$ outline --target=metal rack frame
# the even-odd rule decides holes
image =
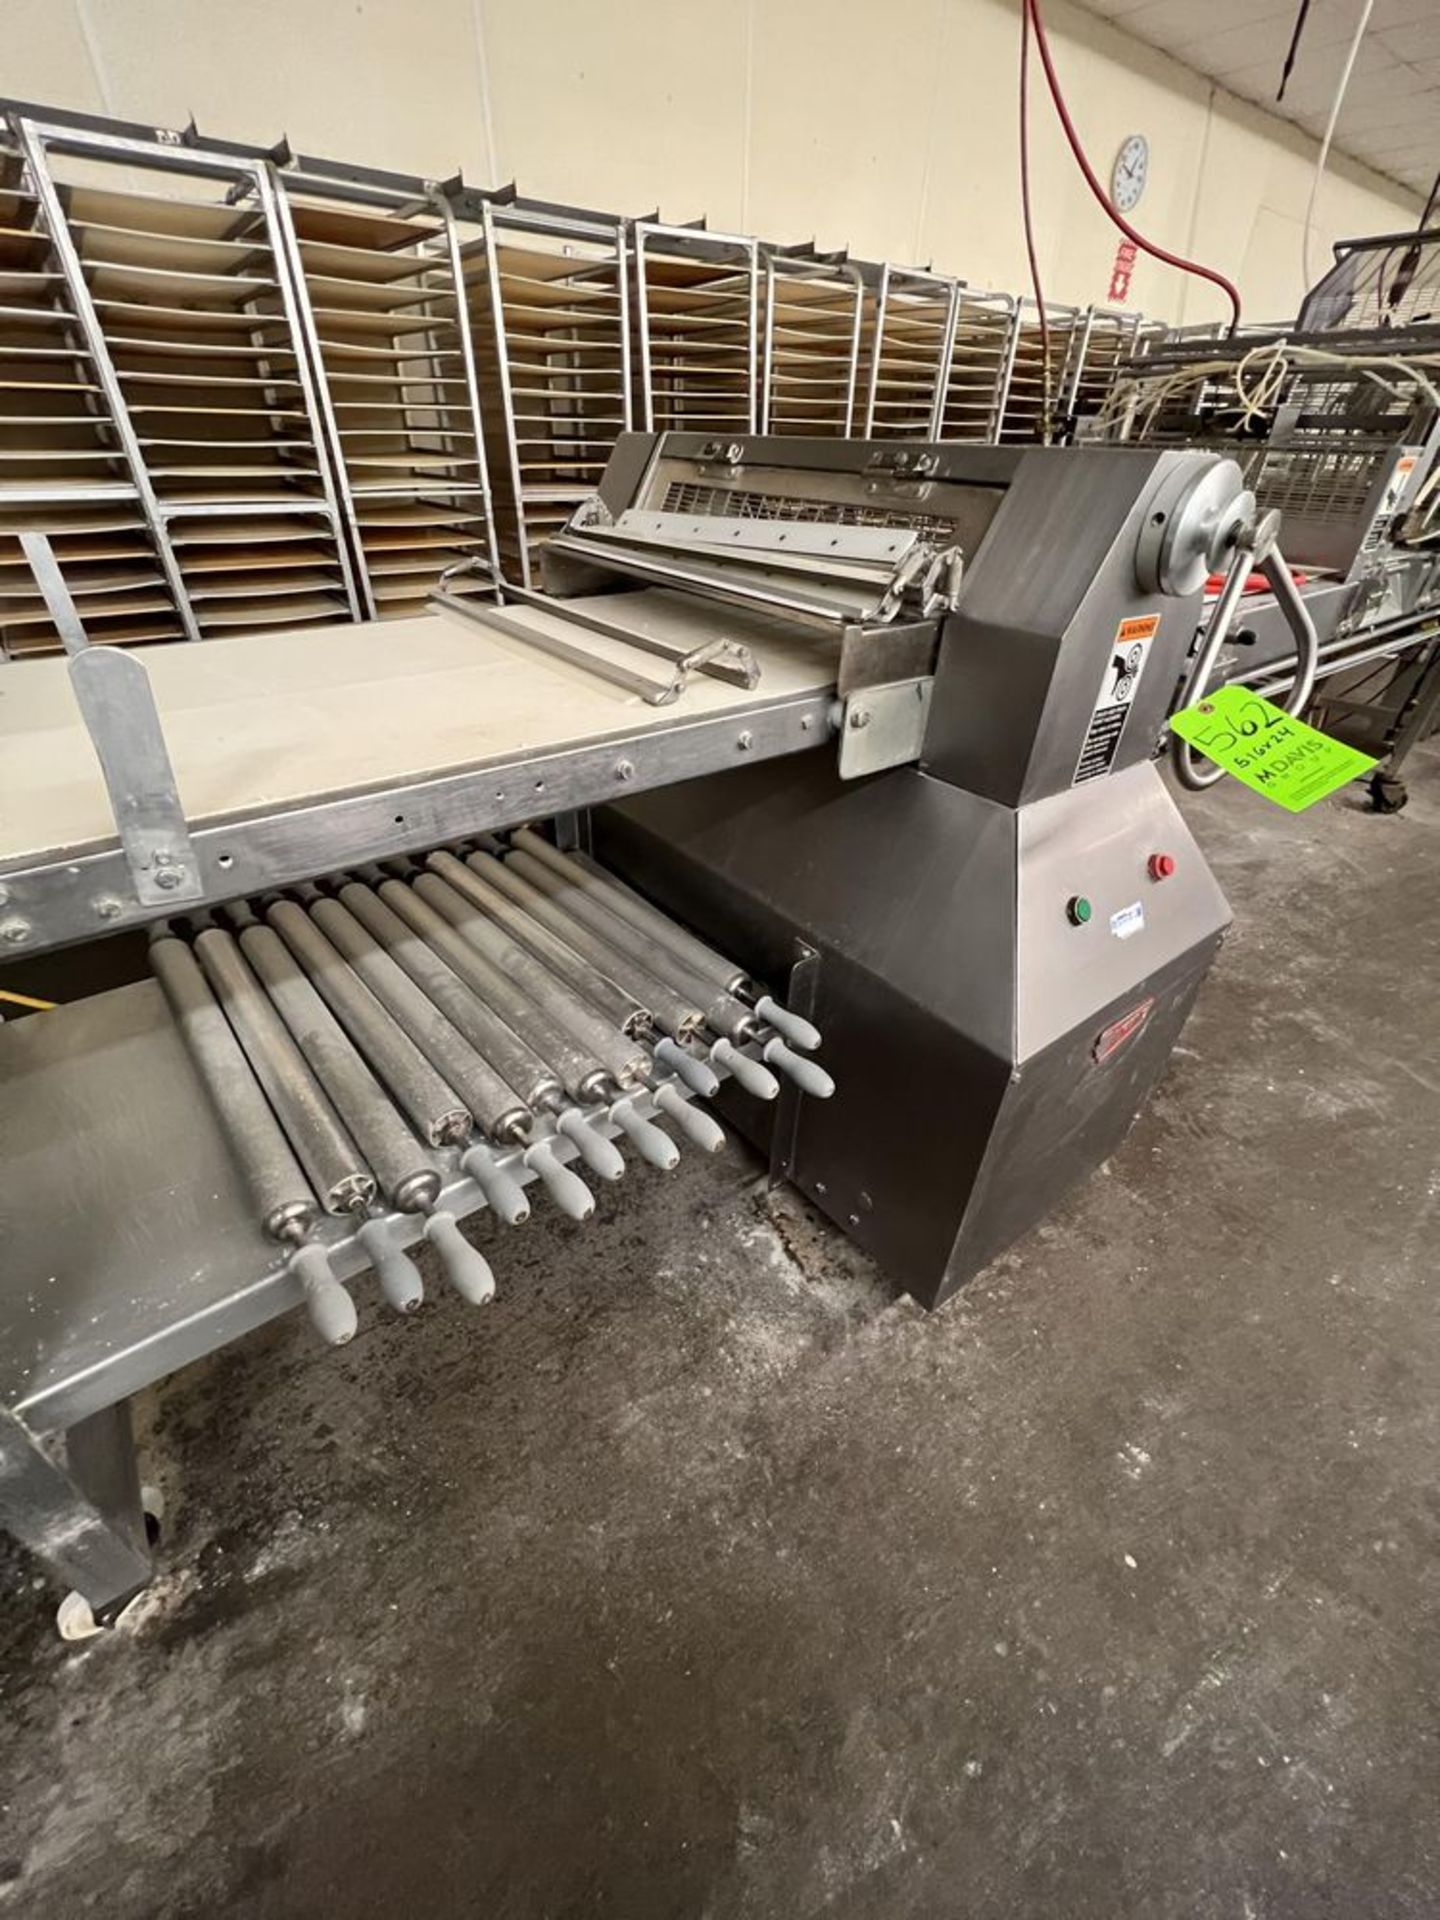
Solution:
[[[759,400],[759,432],[773,433],[783,379],[776,354],[787,350],[818,366],[834,367],[844,362],[840,373],[820,382],[832,391],[812,400],[789,398],[789,404],[817,408],[816,413],[804,415],[804,432],[847,434],[854,412],[865,296],[864,281],[860,269],[841,256],[817,256],[812,249],[761,247],[764,262],[763,325]],[[817,286],[850,289],[852,311],[847,352],[843,355],[821,351],[824,341],[809,342],[810,352],[777,344],[777,315],[780,305],[780,286],[786,279],[809,288]],[[834,336],[837,343],[844,337],[838,330]],[[787,323],[779,322],[782,333]],[[842,317],[836,309],[832,317]]]
[[[593,490],[615,438],[633,425],[630,289],[630,247],[626,222],[617,216],[522,199],[512,188],[495,194],[464,189],[450,197],[456,214],[481,227],[479,240],[461,248],[462,264],[478,256],[483,261],[487,347],[492,347],[499,407],[485,410],[486,426],[499,453],[506,494],[500,505],[507,533],[513,533],[514,561],[522,587],[538,585],[532,550],[540,535],[532,533],[532,510],[554,496],[526,483],[518,424],[527,409],[516,409],[511,359],[511,304],[505,297],[502,254],[510,236],[567,250],[573,243],[600,250],[593,260],[595,271],[608,264],[615,280],[617,340],[614,397],[620,415],[608,440],[593,429],[608,423],[581,415],[590,432],[577,444],[600,449],[597,459],[583,463],[596,469],[593,482],[569,489],[572,507]],[[554,397],[574,400],[575,382],[586,369],[577,359],[581,350],[590,351],[591,342],[569,342],[573,365],[546,374],[546,384],[555,379]],[[566,342],[556,342],[556,353],[565,354]],[[603,250],[611,249],[612,260],[604,261]]]
[[[646,431],[697,429],[754,433],[756,429],[759,352],[758,329],[759,242],[755,238],[712,232],[703,227],[671,226],[648,219],[631,222],[633,280],[636,308],[634,336],[638,343],[638,389],[641,423]],[[707,416],[676,411],[669,402],[686,397],[683,382],[713,377],[713,370],[701,373],[703,362],[688,359],[680,338],[667,353],[673,384],[656,381],[656,341],[653,335],[654,307],[648,262],[658,257],[706,264],[739,277],[744,290],[715,297],[745,303],[744,317],[727,321],[745,336],[739,344],[723,343],[726,353],[744,353],[743,394],[737,396],[738,404],[721,415]]]
[[[360,611],[321,399],[304,346],[303,313],[290,272],[282,219],[269,163],[256,155],[186,144],[181,136],[147,139],[65,119],[36,119],[21,110],[8,115],[12,134],[35,184],[53,248],[110,412],[110,417],[187,639],[202,637],[191,593],[177,556],[172,531],[177,525],[259,514],[317,516],[326,522],[334,539],[341,589],[351,618]],[[49,161],[51,152],[229,183],[228,199],[252,195],[262,219],[275,269],[280,314],[288,330],[316,465],[320,494],[308,498],[249,500],[238,487],[235,500],[207,501],[163,497],[154,482],[96,306]]]
[[[453,493],[456,499],[473,497],[480,505],[472,517],[482,521],[484,557],[492,581],[499,579],[500,569],[484,422],[465,285],[459,228],[451,191],[461,185],[355,167],[299,154],[273,168],[291,271],[302,312],[302,332],[320,390],[338,485],[366,618],[382,618],[352,477],[332,386],[333,376],[325,358],[325,344],[317,323],[295,213],[297,203],[316,206],[325,201],[403,219],[426,215],[437,221],[438,262],[449,275],[448,297],[454,301],[454,319],[465,394],[463,408],[440,402],[432,409],[443,416],[453,410],[468,418],[474,460],[457,457],[453,464],[476,468],[474,486],[399,484],[363,490],[372,498],[420,499],[427,493]],[[433,365],[436,349],[432,347],[414,356]],[[414,384],[423,389],[437,378],[432,373],[421,375]],[[454,440],[443,425],[431,431],[438,440]],[[397,374],[397,390],[409,384]]]
[[[902,267],[886,262],[868,272],[874,277],[873,292],[864,322],[868,356],[865,400],[859,427],[860,437],[939,438],[961,295],[965,282],[930,270]],[[929,398],[915,403],[926,408],[926,421],[896,426],[877,420],[877,409],[889,404],[880,398],[879,389],[887,359],[886,331],[895,321],[906,321],[902,302],[930,301],[944,308],[932,366],[926,368],[921,357],[922,376],[913,383],[918,395],[928,384]],[[917,364],[906,355],[902,364]]]
[[[1018,343],[1020,303],[1016,297],[962,285],[943,392],[939,436],[944,439],[977,440],[999,445]],[[956,380],[974,367],[975,357],[967,344],[962,350],[962,330],[984,328],[995,313],[1001,316],[1001,334],[982,435],[958,431],[961,410],[973,407],[975,402],[957,397]]]

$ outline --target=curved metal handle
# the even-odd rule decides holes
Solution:
[[[1289,715],[1300,716],[1312,695],[1319,659],[1319,635],[1286,559],[1274,539],[1274,527],[1262,527],[1258,549],[1238,548],[1186,688],[1182,705],[1203,698],[1220,651],[1228,637],[1253,562],[1262,571],[1296,643],[1296,674],[1284,706]],[[1191,745],[1173,734],[1172,745],[1177,779],[1192,792],[1207,789],[1224,776],[1224,769],[1212,763],[1201,766]]]
[[[1224,582],[1179,704],[1186,707],[1203,697],[1221,650],[1228,638],[1255,559],[1254,546],[1247,543],[1236,547]],[[1171,735],[1172,749],[1177,777],[1188,790],[1201,791],[1216,783],[1224,774],[1224,768],[1209,763],[1204,769],[1198,764],[1193,748],[1177,735]]]
[[[1260,565],[1296,643],[1297,659],[1296,676],[1285,704],[1287,713],[1297,717],[1309,702],[1318,666],[1319,642],[1317,630],[1287,561],[1277,545],[1261,560]]]

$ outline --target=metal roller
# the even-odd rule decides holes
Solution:
[[[607,1068],[554,1017],[529,997],[529,973],[516,981],[489,960],[459,928],[474,912],[435,875],[420,874],[408,888],[391,881],[382,886],[382,896],[433,945],[437,945],[452,965],[458,965],[451,952],[457,950],[467,958],[467,982],[524,1042],[559,1075],[565,1092],[573,1099],[589,1104],[602,1094],[609,1076]],[[439,930],[443,928],[448,943],[440,945]],[[409,897],[404,905],[399,898],[401,891]]]
[[[473,1117],[458,1095],[303,908],[291,901],[279,900],[267,907],[266,920],[282,937],[301,968],[356,1047],[420,1135],[430,1145],[459,1144],[473,1131]]]
[[[504,864],[615,949],[646,965],[680,994],[693,997],[705,1024],[736,1043],[753,1037],[758,1026],[753,1011],[729,993],[700,978],[672,953],[659,950],[655,940],[522,850],[510,853]]]
[[[233,934],[218,928],[201,932],[194,942],[194,952],[291,1144],[326,1210],[337,1215],[374,1199],[376,1180],[332,1103],[267,994],[251,970]]]
[[[610,945],[503,862],[486,853],[473,853],[465,862],[482,880],[489,881],[570,946],[608,974],[650,1009],[656,1026],[676,1040],[696,1035],[704,1025],[702,1007],[687,999],[640,962]]]
[[[748,978],[743,970],[682,927],[582,853],[562,851],[532,828],[519,828],[511,836],[512,846],[540,861],[568,883],[591,895],[601,904],[676,955],[697,978],[704,979],[720,991],[737,994]]]
[[[263,1231],[277,1241],[306,1234],[315,1222],[317,1208],[306,1177],[190,947],[176,937],[157,938],[149,948],[149,963],[162,987],[184,1044],[220,1121],[254,1199]]]
[[[415,891],[437,908],[506,978],[512,980],[539,1010],[599,1061],[621,1088],[641,1083],[650,1063],[645,1049],[629,1038],[547,969],[538,957],[491,920],[442,874],[433,872],[419,875],[413,883]],[[468,881],[470,877],[462,866],[459,874]]]
[[[525,1128],[529,1115],[515,1094],[453,1022],[339,899],[319,897],[309,903],[309,914],[374,995],[432,1063],[440,1069],[487,1136],[506,1140]]]
[[[622,918],[672,952],[695,977],[738,999],[751,984],[746,973],[579,851],[563,852],[532,829],[520,828],[511,835],[513,845],[551,869],[559,877],[589,893],[599,905]],[[752,1002],[754,1015],[792,1045],[810,1052],[819,1048],[823,1037],[813,1024],[784,1007],[768,994],[762,994]]]
[[[634,999],[633,995],[538,921],[514,901],[449,852],[437,851],[428,856],[427,865],[540,959],[546,967],[614,1026],[631,1035],[653,1023],[649,1009]]]
[[[340,889],[340,899],[393,959],[461,1031],[511,1091],[528,1124],[529,1112],[562,1090],[555,1074],[477,995],[465,971],[471,952],[431,910],[424,910],[438,925],[437,940],[444,939],[445,947],[430,944],[424,932],[367,885],[353,881]],[[382,882],[401,906],[423,908],[400,882]],[[519,1124],[495,1135],[504,1140],[519,1135],[525,1128]]]
[[[422,1211],[437,1200],[441,1178],[426,1153],[277,933],[271,927],[257,924],[246,927],[239,936],[240,945],[300,1049],[364,1151],[388,1202],[401,1211]]]
[[[547,1107],[560,1098],[563,1086],[552,1069],[477,991],[482,977],[488,982],[494,969],[482,974],[482,959],[441,916],[400,881],[382,881],[381,896],[357,882],[341,889],[341,899],[392,956],[481,1047],[511,1085],[523,1088],[525,1108]],[[475,1146],[462,1157],[461,1167],[475,1179],[498,1218],[515,1225],[528,1217],[529,1209],[521,1187],[486,1148]],[[595,1203],[583,1183],[542,1143],[533,1160],[527,1159],[556,1203],[575,1218],[587,1218]]]

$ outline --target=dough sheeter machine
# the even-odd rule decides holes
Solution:
[[[1193,641],[1206,574],[1247,558],[1255,508],[1232,461],[1171,449],[1016,449],[671,433],[623,437],[600,487],[545,551],[547,595],[472,577],[444,582],[425,616],[134,652],[88,645],[43,540],[28,553],[68,654],[7,669],[0,681],[0,953],[10,960],[146,928],[151,977],[0,1026],[0,1520],[104,1620],[150,1577],[126,1401],[137,1390],[303,1301],[326,1339],[349,1337],[362,1273],[402,1311],[421,1299],[411,1248],[426,1239],[448,1284],[479,1302],[533,1201],[582,1220],[631,1154],[663,1166],[736,1130],[926,1306],[939,1304],[1115,1148],[1161,1072],[1229,919],[1226,904],[1152,764]],[[484,1209],[495,1221],[475,1242],[456,1223]]]

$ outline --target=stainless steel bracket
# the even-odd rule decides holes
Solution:
[[[47,535],[25,531],[19,535],[26,558],[67,653],[69,679],[101,770],[120,842],[141,906],[175,906],[202,898],[202,884],[148,674],[140,658],[117,648],[90,645]]]
[[[839,771],[841,779],[852,779],[919,760],[934,682],[930,675],[859,689],[838,703]]]

